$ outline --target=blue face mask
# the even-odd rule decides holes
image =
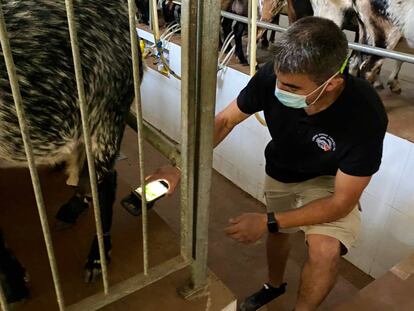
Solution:
[[[301,95],[289,92],[279,89],[277,85],[277,80],[276,82],[275,95],[280,102],[284,105],[288,107],[298,109],[302,109],[312,105],[316,103],[320,98],[324,92],[325,89],[328,84],[337,74],[337,73],[329,79],[313,91],[307,95]],[[312,103],[308,104],[306,101],[307,98],[317,92],[321,87],[322,90],[316,99]]]
[[[341,67],[339,71],[312,92],[306,95],[301,95],[289,92],[279,89],[277,85],[277,80],[276,82],[275,95],[278,100],[284,105],[288,107],[298,109],[302,109],[312,105],[316,103],[320,98],[324,92],[329,82],[340,73],[342,74],[344,71],[348,61],[348,57]],[[312,103],[308,104],[306,101],[307,98],[317,92],[321,87],[322,90],[316,99]]]
[[[275,94],[276,98],[284,105],[291,108],[300,109],[306,108],[308,106],[306,102],[307,95],[300,95],[289,92],[282,90],[277,87],[277,82],[276,80],[276,85]]]

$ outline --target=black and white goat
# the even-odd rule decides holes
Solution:
[[[36,165],[53,165],[64,162],[67,166],[68,184],[78,185],[76,192],[70,200],[60,208],[57,218],[64,222],[74,223],[79,215],[87,206],[90,194],[79,105],[64,1],[46,0],[29,0],[23,1],[3,0],[2,5],[11,45],[28,125],[30,130]],[[112,221],[112,212],[116,188],[116,172],[114,168],[115,160],[119,151],[128,113],[134,97],[133,77],[131,65],[130,38],[128,19],[128,8],[126,0],[76,0],[74,4],[86,97],[92,141],[92,147],[98,182],[98,190],[104,234],[105,250],[108,261],[111,248],[110,232]],[[27,162],[3,55],[0,55],[0,162],[9,166],[24,166]],[[100,272],[100,265],[97,238],[91,237],[92,242],[85,267],[87,281],[92,281]]]
[[[404,36],[409,45],[404,48],[405,52],[410,47],[414,49],[414,0],[408,0],[404,1],[396,0],[340,0],[336,1],[330,0],[303,0],[310,1],[314,15],[331,19],[339,26],[346,28],[348,13],[352,12],[356,14],[359,28],[358,39],[360,43],[388,49],[399,49],[398,45]],[[351,73],[355,75],[360,75],[372,83],[378,88],[382,88],[382,83],[379,76],[380,71],[384,61],[383,57],[361,53],[354,53],[351,61],[350,68]],[[388,79],[387,83],[392,91],[398,93],[402,91],[398,80],[398,74],[403,63],[396,61],[392,73]]]

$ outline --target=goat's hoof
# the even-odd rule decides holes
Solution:
[[[56,220],[55,227],[56,230],[62,230],[67,228],[73,226],[81,215],[84,214],[89,206],[89,204],[86,198],[81,197],[74,195],[71,199],[60,208],[56,216]]]
[[[402,88],[400,87],[396,87],[398,88],[390,88],[391,92],[397,94],[401,94],[402,92]]]
[[[98,280],[98,279],[102,273],[101,263],[99,251],[98,241],[96,236],[95,236],[91,246],[90,252],[88,256],[87,261],[85,265],[85,274],[84,279],[85,283],[92,283]],[[105,254],[107,264],[111,263],[110,262],[111,247],[111,238],[109,234],[105,234],[103,238],[104,238],[104,242]]]
[[[388,87],[390,88],[391,92],[397,94],[401,94],[402,90],[401,86],[398,84],[394,83],[390,82],[392,83],[388,83]]]
[[[374,85],[373,85],[375,89],[379,90],[383,90],[384,89],[384,85],[381,83],[374,83]]]
[[[96,261],[90,264],[87,263],[86,267],[85,265],[85,271],[84,282],[87,283],[93,283],[97,281],[100,277],[102,273],[101,265],[100,260],[96,260]]]
[[[0,249],[0,283],[4,291],[6,299],[10,306],[11,307],[15,307],[25,302],[29,298],[29,294],[30,280],[25,268],[24,268],[8,248]]]

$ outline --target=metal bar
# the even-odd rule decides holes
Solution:
[[[198,11],[197,0],[191,0],[183,2],[181,14],[182,24],[181,57],[181,138],[181,166],[182,170],[181,179],[181,255],[188,259],[193,257],[193,231],[194,189],[195,142],[196,114],[196,104],[198,96],[198,81],[196,71],[198,64],[198,51],[197,37]]]
[[[139,170],[142,189],[142,223],[143,245],[143,257],[144,275],[148,275],[148,227],[147,210],[146,193],[145,182],[144,159],[144,150],[143,145],[144,141],[143,132],[143,117],[140,87],[139,60],[139,56],[137,35],[135,22],[136,10],[135,0],[128,0],[129,11],[130,33],[131,47],[133,71],[134,80],[135,102],[136,116],[138,133],[137,137],[138,141],[139,165]]]
[[[252,25],[252,1],[254,0],[248,0],[248,39],[247,52],[250,54],[248,54],[250,57],[251,53],[250,55],[251,49],[250,51],[251,43]]]
[[[0,40],[3,53],[14,100],[19,124],[30,173],[41,225],[53,278],[58,304],[61,311],[65,309],[64,299],[60,283],[59,273],[57,268],[56,259],[53,247],[44,201],[37,170],[35,164],[35,160],[30,139],[30,133],[29,128],[26,123],[26,118],[15,67],[3,13],[2,8],[0,4]]]
[[[252,77],[254,76],[256,72],[257,56],[257,28],[258,6],[258,0],[251,0],[251,7],[250,5],[251,10],[250,14],[251,18],[249,21],[249,26],[251,23],[251,34],[249,39],[250,45],[249,44],[250,50],[249,54],[250,62],[249,60],[250,66],[250,76]],[[266,127],[266,121],[261,117],[259,113],[255,113],[255,117],[259,122],[261,124]]]
[[[256,65],[257,37],[257,27],[258,5],[258,0],[251,0],[251,13],[250,11],[251,18],[250,22],[251,26],[250,43],[250,76],[254,75],[256,71]]]
[[[73,0],[65,0],[65,1],[71,45],[73,57],[75,72],[78,94],[82,123],[83,133],[87,158],[88,167],[93,203],[95,220],[99,250],[103,281],[104,291],[107,295],[109,290],[107,264],[103,238],[103,233],[99,203],[97,180],[94,159],[92,152],[91,139],[89,125],[89,120],[84,89],[84,85],[78,41],[73,4]]]
[[[178,256],[167,261],[160,265],[150,269],[148,275],[139,274],[119,283],[112,287],[110,294],[106,295],[100,293],[96,294],[68,307],[66,311],[93,311],[98,310],[131,294],[170,275],[177,271],[181,270],[189,265],[188,261],[183,260],[181,256]]]
[[[179,144],[163,133],[157,129],[148,122],[143,119],[143,133],[144,139],[154,147],[158,151],[164,156],[174,165],[181,166],[181,157],[180,153]],[[133,130],[137,131],[137,119],[136,115],[131,111],[127,117],[127,123]]]
[[[0,307],[1,307],[3,311],[8,311],[11,309],[8,306],[6,296],[5,298],[5,294],[1,283],[0,281]]]
[[[196,69],[198,87],[199,93],[197,105],[197,122],[195,167],[196,179],[195,195],[196,205],[195,225],[194,227],[196,240],[195,249],[195,260],[193,264],[193,269],[192,282],[195,289],[204,287],[207,283],[207,264],[209,209],[211,190],[211,183],[213,152],[214,121],[216,98],[217,72],[217,61],[219,37],[220,19],[220,8],[219,3],[215,0],[199,0],[199,18],[197,47],[199,56],[199,65]]]
[[[158,15],[157,4],[157,0],[150,0],[150,10],[151,24],[152,28],[156,41],[155,43],[157,43],[160,38],[159,24]]]

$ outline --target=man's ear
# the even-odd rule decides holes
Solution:
[[[339,76],[332,79],[332,80],[328,82],[326,89],[327,92],[330,92],[336,89],[341,86],[344,82],[344,78],[341,76]]]

